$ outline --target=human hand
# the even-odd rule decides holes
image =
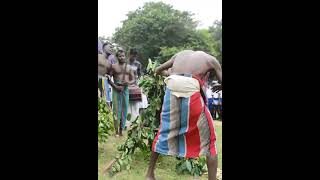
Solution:
[[[110,84],[111,79],[109,75],[105,75],[105,77],[106,77],[109,84]]]
[[[126,81],[125,81],[121,83],[123,86],[129,85],[130,84]]]
[[[124,90],[124,86],[116,86],[117,91],[122,92]]]

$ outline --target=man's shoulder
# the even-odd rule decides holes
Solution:
[[[117,63],[113,64],[110,65],[113,67],[119,67],[119,64]]]
[[[98,54],[98,58],[100,59],[104,59],[105,58],[103,54]]]

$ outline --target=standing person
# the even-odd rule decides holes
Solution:
[[[161,116],[159,130],[153,142],[150,162],[146,177],[149,180],[155,180],[154,171],[159,154],[190,158],[195,158],[204,155],[206,156],[209,176],[209,180],[215,180],[217,169],[217,156],[215,131],[212,118],[206,106],[205,88],[203,90],[204,80],[212,70],[214,71],[220,83],[222,82],[222,71],[219,63],[216,58],[202,51],[197,51],[185,50],[176,54],[168,61],[156,68],[156,74],[162,74],[163,71],[171,67],[171,75],[165,79],[166,87]],[[213,87],[213,91],[221,90],[221,84]]]
[[[129,63],[134,73],[135,77],[135,83],[128,88],[131,89],[135,89],[135,92],[132,91],[132,93],[139,93],[140,91],[141,99],[141,100],[129,100],[129,112],[131,115],[131,121],[135,120],[139,115],[139,109],[141,105],[142,101],[142,94],[141,89],[138,87],[137,82],[138,79],[141,75],[141,64],[137,59],[137,54],[138,54],[136,49],[130,49],[129,54]],[[129,127],[131,123],[129,122],[127,124]]]
[[[102,54],[98,54],[98,64],[100,58],[100,64],[104,63],[105,64],[101,66],[104,67],[108,63],[115,64],[116,62],[115,60],[113,46],[109,43],[107,42],[101,45],[102,50]],[[98,86],[100,90],[101,94],[101,97],[104,97],[109,105],[111,106],[112,102],[112,89],[104,75],[100,75],[99,77],[98,75]],[[102,71],[104,71],[104,70],[102,67]]]
[[[211,89],[212,89],[209,83],[207,83],[206,91],[207,101],[208,99],[207,104],[207,106],[212,116],[213,113],[213,93]]]
[[[216,119],[217,119],[218,109],[218,93],[214,92],[216,93],[213,93],[213,118]]]
[[[219,117],[219,119],[222,120],[222,91],[219,91],[218,94],[218,112],[217,110]]]
[[[127,112],[129,104],[129,97],[128,86],[134,83],[135,79],[134,78],[134,74],[129,64],[126,63],[125,56],[125,52],[122,50],[118,50],[116,54],[118,61],[116,64],[113,64],[107,63],[106,73],[112,76],[114,80],[114,82],[110,81],[110,77],[108,77],[108,81],[110,85],[111,85],[113,89],[112,98],[113,99],[112,103],[114,118],[114,123],[116,131],[116,134],[122,136],[122,131],[125,127]]]
[[[214,92],[213,95],[213,117],[214,119],[218,119],[217,116],[217,114],[219,118],[220,117],[219,114],[219,96],[218,92]],[[214,85],[218,83],[216,82],[215,82]]]
[[[109,63],[114,64],[116,63],[116,59],[114,55],[114,51],[113,47],[114,48],[112,44],[108,43],[104,43],[102,47],[103,47],[103,56],[104,56],[106,61]],[[112,108],[112,88],[109,84],[108,81],[105,81],[104,84],[105,84],[106,94],[106,98],[108,105],[109,103]]]
[[[102,43],[99,39],[98,42],[98,96],[100,99],[103,95],[103,85],[102,87],[103,76],[106,72],[106,68],[107,64],[105,57],[103,54],[102,46],[104,46],[100,43]]]
[[[114,55],[114,51],[113,47],[114,48],[112,44],[108,43],[104,43],[103,46],[103,54],[108,62],[112,64],[115,64],[116,62],[116,57]]]
[[[137,59],[137,57],[138,53],[136,49],[130,49],[129,54],[129,63],[132,67],[134,69],[135,75],[137,78],[135,79],[138,79],[141,75],[141,70],[142,66],[140,62]]]

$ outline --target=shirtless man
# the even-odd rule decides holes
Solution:
[[[115,59],[113,46],[109,43],[105,43],[101,45],[102,51],[102,53],[97,55],[99,56],[101,60],[99,61],[105,61],[108,63],[114,64],[116,63]],[[98,80],[99,86],[99,88],[102,93],[102,96],[105,96],[108,104],[111,108],[112,104],[111,91],[111,87],[108,82],[105,78],[104,79],[102,74],[100,77],[99,75],[99,82]],[[104,86],[103,88],[101,87]]]
[[[154,171],[155,165],[159,154],[190,158],[195,158],[201,156],[206,156],[209,176],[208,177],[209,180],[215,180],[217,169],[217,153],[215,143],[216,139],[214,129],[212,117],[206,105],[205,91],[203,91],[204,80],[210,72],[214,71],[220,84],[213,87],[214,91],[220,90],[222,88],[221,84],[222,80],[222,71],[219,62],[212,56],[201,51],[196,51],[186,50],[178,53],[165,63],[156,68],[156,73],[161,75],[165,71],[164,75],[168,74],[167,68],[171,68],[170,76],[165,79],[166,87],[159,130],[154,140],[152,147],[152,152],[149,166],[146,178],[149,180],[155,180]]]
[[[123,50],[119,50],[116,54],[117,60],[118,58],[118,63],[114,64],[110,64],[110,63],[106,61],[102,61],[102,56],[98,60],[102,68],[100,68],[100,73],[109,74],[107,75],[113,76],[114,82],[111,81],[109,76],[108,79],[109,84],[113,87],[112,99],[113,115],[115,116],[114,123],[116,131],[116,134],[122,136],[122,131],[125,127],[127,112],[129,104],[129,98],[128,85],[134,84],[135,81],[134,74],[129,64],[126,63],[125,57],[125,53]],[[120,126],[118,126],[120,120]]]
[[[105,44],[107,43],[103,44],[103,51],[100,55],[100,53],[98,53],[98,75],[103,76],[107,73],[107,69],[110,65],[110,63],[114,64],[108,60],[109,56],[113,54],[113,52],[112,48],[110,44]]]

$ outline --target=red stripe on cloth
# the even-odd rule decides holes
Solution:
[[[198,80],[198,81],[200,85],[200,87],[204,86],[205,82],[202,78],[201,80],[201,77],[197,75],[193,75],[192,77],[197,80]]]
[[[158,140],[158,137],[160,133],[161,127],[162,117],[162,113],[160,113],[160,125],[156,136],[153,142],[152,147],[152,149],[155,153],[156,151],[156,144]]]
[[[211,116],[210,112],[209,112],[207,107],[205,107],[205,111],[206,119],[207,119],[210,130],[210,154],[212,155],[216,155],[217,153],[215,144],[216,140],[215,130],[214,127],[213,120]]]
[[[200,87],[200,93],[202,93],[202,97],[206,105],[207,101],[206,94],[204,90],[203,89],[204,85],[205,87],[205,80],[201,79],[202,78],[198,75],[193,75],[192,77],[197,80],[198,80]]]
[[[188,127],[186,135],[185,133],[186,141],[186,157],[198,157],[200,152],[200,137],[199,130],[197,124],[197,122],[203,109],[203,106],[201,102],[201,94],[198,92],[194,94],[190,97],[189,109],[190,108],[189,112]]]

